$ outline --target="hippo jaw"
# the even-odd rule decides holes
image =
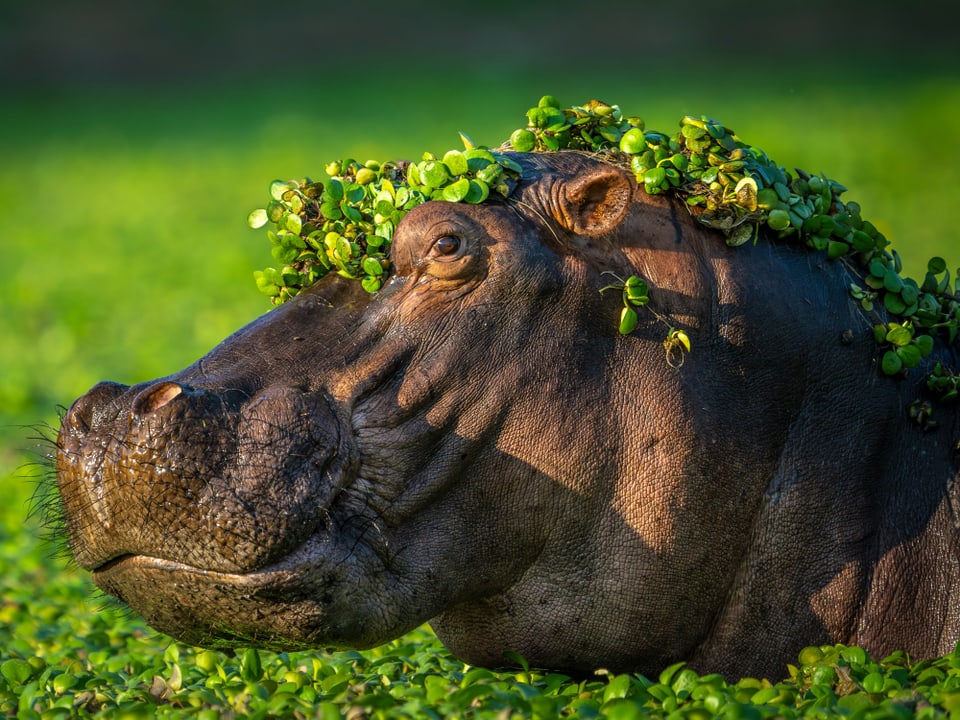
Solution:
[[[287,556],[258,570],[241,573],[215,571],[146,555],[123,555],[94,570],[94,580],[99,587],[137,610],[151,626],[192,645],[208,647],[254,646],[284,650],[330,646],[372,646],[383,642],[383,637],[367,635],[372,626],[357,620],[375,609],[367,607],[363,596],[346,596],[330,589],[349,586],[348,579],[358,572],[357,551],[334,554],[340,545],[324,533],[310,538]],[[224,617],[224,607],[230,607],[229,622]]]

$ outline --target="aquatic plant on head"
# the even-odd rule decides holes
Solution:
[[[798,169],[793,174],[772,161],[763,150],[743,142],[733,131],[709,116],[681,117],[678,131],[672,135],[646,129],[641,117],[624,115],[619,106],[594,100],[579,106],[563,107],[553,96],[545,96],[526,113],[527,123],[494,149],[479,147],[461,133],[464,150],[451,150],[440,157],[426,152],[419,162],[336,161],[326,165],[327,181],[272,182],[270,203],[247,218],[254,228],[274,224],[268,233],[278,267],[256,272],[257,287],[281,304],[331,271],[359,281],[368,292],[377,292],[391,272],[389,249],[396,225],[410,209],[429,200],[482,204],[492,193],[507,198],[522,178],[522,169],[507,152],[580,151],[630,170],[646,194],[671,194],[684,202],[700,223],[721,231],[728,245],[737,246],[766,239],[801,243],[831,260],[843,261],[861,281],[850,285],[850,295],[873,320],[875,338],[882,351],[880,367],[885,375],[900,376],[932,353],[936,335],[953,345],[960,325],[960,277],[953,282],[943,258],[931,258],[922,282],[901,275],[901,260],[875,225],[862,217],[859,204],[840,200],[847,188],[830,178]],[[634,275],[606,288],[622,289],[621,333],[629,334],[636,325],[636,308],[646,305],[646,283]],[[953,370],[938,363],[928,386],[944,400],[954,400],[960,390],[960,380]],[[689,340],[683,330],[670,327],[667,339],[674,351],[689,351]],[[892,320],[874,312],[881,304]]]

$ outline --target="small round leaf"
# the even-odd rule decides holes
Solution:
[[[530,152],[536,147],[536,136],[531,130],[525,129],[518,129],[511,134],[510,143],[514,150],[521,152]]]
[[[620,150],[625,153],[635,155],[643,152],[647,149],[646,140],[643,132],[637,128],[633,128],[624,133],[620,140]]]
[[[466,198],[470,190],[471,182],[468,178],[461,178],[443,189],[443,198],[450,202],[461,202]]]
[[[458,176],[467,173],[468,169],[468,163],[467,159],[462,152],[455,150],[450,150],[443,156],[443,162],[446,166],[452,176]]]
[[[887,333],[885,337],[885,340],[896,346],[905,346],[909,344],[913,338],[913,334],[908,328],[898,324],[892,324],[892,326]]]
[[[263,208],[258,208],[249,213],[247,220],[249,226],[254,229],[258,229],[264,226],[269,220],[266,210]]]
[[[895,375],[902,369],[903,363],[900,357],[893,351],[887,351],[883,356],[881,363],[881,368],[884,374],[889,375]]]
[[[920,363],[922,356],[921,352],[914,343],[902,347],[898,347],[895,352],[902,362],[903,366],[907,368],[911,368],[915,367]]]

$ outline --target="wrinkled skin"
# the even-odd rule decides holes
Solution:
[[[70,408],[59,436],[58,475],[70,545],[80,566],[159,629],[192,644],[370,648],[428,621],[454,654],[471,663],[499,667],[511,649],[538,666],[583,673],[600,667],[653,673],[679,659],[702,671],[779,676],[803,645],[830,641],[863,645],[875,654],[903,648],[918,658],[946,653],[958,639],[958,420],[953,410],[938,411],[939,428],[926,433],[907,420],[906,407],[920,392],[921,373],[899,381],[880,377],[870,321],[848,297],[849,270],[801,248],[772,241],[731,249],[675,202],[642,194],[627,173],[576,154],[522,156],[527,178],[508,203],[477,206],[434,202],[413,209],[396,230],[393,280],[374,297],[334,276],[240,330],[191,367],[167,378],[130,387],[102,382]],[[604,270],[649,280],[652,309],[691,337],[693,349],[679,368],[665,358],[666,326],[645,309],[632,336],[618,335],[619,292],[597,292],[612,279]]]

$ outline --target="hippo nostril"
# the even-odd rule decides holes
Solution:
[[[168,404],[175,398],[184,392],[185,387],[175,382],[163,381],[150,386],[144,390],[133,400],[132,407],[133,412],[139,415],[143,415],[152,413]]]
[[[97,426],[107,414],[113,403],[122,393],[128,389],[127,385],[105,381],[97,384],[75,402],[69,410],[65,419],[69,426],[79,433],[84,434]]]

